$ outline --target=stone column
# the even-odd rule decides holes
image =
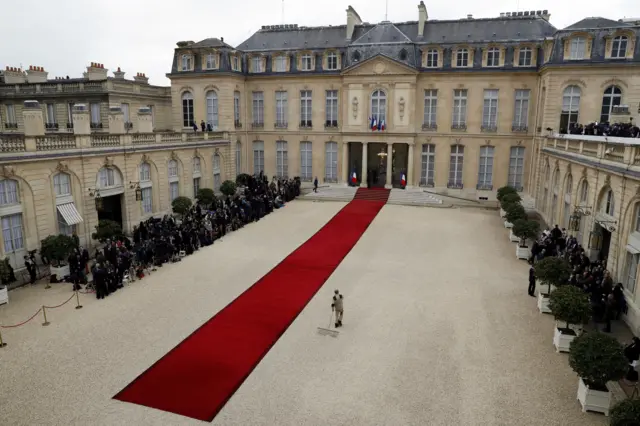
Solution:
[[[148,107],[141,107],[138,111],[137,117],[138,123],[138,133],[153,133],[152,110]]]
[[[414,165],[414,148],[415,144],[412,142],[408,144],[408,156],[407,177],[407,181],[406,188],[412,188],[414,185],[413,179]]]
[[[350,184],[349,183],[349,170],[348,149],[348,142],[343,142],[342,162],[343,174],[343,183],[346,185]]]
[[[362,153],[362,165],[361,180],[360,178],[361,184],[362,184],[366,187],[367,183],[368,163],[368,144],[367,142],[363,142]]]
[[[88,108],[86,104],[74,104],[72,112],[73,130],[75,135],[91,135],[90,118],[90,113]]]
[[[109,124],[109,134],[125,134],[125,128],[124,115],[121,106],[111,106],[109,109],[109,118],[108,116]]]
[[[386,177],[385,188],[390,189],[392,188],[392,172],[393,150],[393,143],[387,143],[387,156],[386,173]]]
[[[24,132],[25,137],[31,137],[44,136],[45,131],[42,108],[37,100],[29,100],[24,102],[23,110]]]

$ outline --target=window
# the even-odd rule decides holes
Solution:
[[[487,52],[487,67],[498,67],[500,64],[500,50],[497,48],[489,48]]]
[[[17,181],[9,179],[0,180],[0,206],[5,206],[17,204],[19,203],[18,188]]]
[[[456,53],[456,66],[459,67],[465,67],[469,66],[469,53],[468,49],[464,48],[462,49],[458,49]]]
[[[519,50],[518,61],[518,66],[523,67],[531,66],[532,64],[532,49],[528,47],[524,47]]]
[[[67,196],[71,195],[71,190],[70,175],[65,173],[59,173],[53,176],[53,180],[55,193],[57,197],[63,196]]]
[[[309,182],[313,180],[312,171],[312,142],[306,141],[300,142],[300,158],[301,162],[300,169],[301,170],[300,175],[301,180]]]
[[[168,174],[170,198],[170,202],[171,202],[180,195],[179,192],[179,183],[178,166],[178,162],[175,160],[170,160],[168,163]]]
[[[99,171],[100,188],[105,188],[112,187],[116,185],[114,169],[106,168],[102,167]]]
[[[301,123],[301,127],[312,127],[312,91],[308,90],[304,90],[300,92],[301,106],[300,104]]]
[[[612,190],[608,189],[605,194],[602,200],[601,205],[601,212],[610,216],[614,216],[615,210],[614,194]]]
[[[338,127],[338,90],[327,90],[326,95],[325,118],[326,118],[325,125],[327,127]]]
[[[327,70],[337,70],[338,68],[338,56],[336,52],[330,52],[327,56]]]
[[[221,176],[221,159],[220,155],[216,153],[213,158],[213,170],[214,186],[214,190],[219,192],[222,181]]]
[[[569,59],[574,60],[580,60],[584,59],[585,55],[586,47],[586,41],[584,37],[575,37],[570,40],[570,46]]]
[[[152,197],[152,187],[145,187],[147,188],[142,188],[142,193],[141,191],[142,199],[142,210],[143,214],[151,214],[153,211],[152,204],[153,206]]]
[[[240,103],[240,92],[236,91],[234,93],[234,123],[235,127],[239,127],[241,126]]]
[[[301,57],[301,70],[304,71],[311,71],[312,69],[312,65],[313,59],[311,55],[310,54],[306,54]]]
[[[258,56],[255,56],[251,58],[251,72],[254,73],[260,73],[264,72],[263,66],[263,62],[262,57]]]
[[[435,155],[435,144],[423,144],[422,149],[421,176],[420,185],[430,187],[434,186]]]
[[[372,93],[371,99],[371,113],[373,120],[377,121],[378,125],[382,124],[384,125],[386,121],[386,93],[381,90],[377,90]]]
[[[467,89],[455,89],[454,92],[453,115],[452,122],[452,128],[466,129],[466,120],[467,98]]]
[[[424,108],[423,129],[437,129],[436,119],[437,105],[437,96],[438,92],[437,89],[429,89],[424,91]]]
[[[572,185],[573,180],[571,175],[569,174],[566,178],[564,197],[563,218],[563,226],[568,228],[569,224],[571,211]]]
[[[526,89],[520,89],[515,91],[515,96],[514,117],[512,127],[512,131],[528,131],[528,113],[530,94],[530,90]]]
[[[524,159],[525,148],[521,147],[511,147],[510,152],[508,182],[507,184],[512,187],[519,191],[523,190]]]
[[[438,50],[436,49],[429,49],[427,53],[426,69],[427,68],[437,68],[438,66]]]
[[[253,173],[258,174],[264,171],[264,142],[260,141],[253,141]]]
[[[252,92],[253,100],[252,106],[253,118],[253,126],[264,126],[264,97],[263,92]]]
[[[218,99],[216,91],[211,90],[206,93],[206,121],[207,127],[211,126],[212,130],[217,130],[218,126],[218,121],[219,117],[218,110]]]
[[[22,213],[4,216],[1,218],[2,223],[2,228],[4,244],[4,250],[5,254],[17,251],[24,248],[23,232],[22,227]]]
[[[68,123],[73,123],[73,109],[74,103],[68,103],[67,106],[67,111],[68,115],[67,120]]]
[[[148,163],[142,163],[140,166],[140,177],[139,175],[140,182],[149,182],[151,181],[151,177],[150,166]]]
[[[56,123],[55,104],[48,103],[47,105],[46,103],[46,112],[47,124],[54,124]]]
[[[567,133],[571,125],[576,124],[578,121],[579,110],[581,93],[581,89],[575,85],[571,85],[566,88],[563,93],[563,99],[562,110],[560,120],[560,133]]]
[[[97,124],[101,123],[100,104],[98,103],[90,103],[90,114],[91,124],[97,125]]]
[[[636,206],[635,211],[635,217],[634,232],[639,232],[640,234],[640,204],[639,202]]]
[[[182,107],[183,123],[183,127],[191,127],[194,123],[193,95],[189,91],[182,93]]]
[[[558,184],[560,171],[556,169],[553,174],[552,197],[552,201],[551,210],[550,221],[555,222],[556,220],[557,203],[558,203],[559,188]]]
[[[275,72],[286,72],[287,70],[287,57],[282,55],[274,57],[273,70]]]
[[[285,179],[288,178],[288,150],[286,141],[276,141],[276,177]]]
[[[486,131],[497,131],[497,119],[498,97],[498,89],[485,89],[484,93],[483,114],[482,129]]]
[[[400,52],[399,55],[399,59],[403,61],[405,61],[407,58],[408,54],[407,50],[403,48]]]
[[[610,122],[613,107],[621,105],[622,95],[621,89],[617,86],[612,85],[607,88],[604,92],[602,103],[600,122]]]
[[[359,51],[355,51],[352,56],[353,63],[354,62],[359,62],[361,57],[361,56]]]
[[[287,91],[276,91],[275,95],[276,101],[276,120],[275,127],[283,128],[287,127],[288,104],[287,103]]]
[[[169,186],[170,194],[170,202],[171,202],[176,199],[179,195],[179,182],[170,182]]]
[[[168,164],[168,174],[169,178],[178,178],[178,164],[176,160],[170,160]]]
[[[15,108],[13,104],[8,104],[6,105],[5,105],[7,121],[7,124],[15,124],[17,123],[15,111]]]
[[[477,190],[492,190],[492,174],[493,170],[494,148],[493,146],[481,146],[480,149],[480,155]]]
[[[231,59],[232,70],[237,71],[241,71],[240,66],[240,61],[238,57],[234,56],[232,56]]]
[[[155,110],[153,105],[147,105],[150,111],[152,122],[152,128],[156,129],[155,128]]]
[[[194,157],[193,160],[193,174],[196,175],[200,175],[201,173],[201,159],[198,157]]]
[[[628,39],[626,36],[616,36],[613,40],[611,54],[611,58],[625,58],[627,49]]]
[[[218,68],[217,59],[217,55],[211,53],[206,55],[206,69],[214,69]]]
[[[633,294],[635,289],[636,281],[639,259],[640,255],[634,254],[627,251],[626,258],[626,277],[624,285],[627,290]]]
[[[123,119],[125,123],[127,123],[131,122],[130,117],[130,112],[129,105],[128,103],[124,103],[120,105],[123,113]]]
[[[463,188],[463,178],[462,174],[463,170],[463,166],[464,146],[460,145],[451,145],[449,177],[448,188]]]
[[[191,56],[189,55],[182,55],[182,71],[188,71],[192,69],[191,64]]]
[[[235,150],[236,155],[235,157],[236,175],[241,173],[242,167],[242,147],[240,141],[236,142],[236,152]]]
[[[338,180],[337,175],[337,170],[338,166],[337,162],[338,154],[338,146],[337,142],[327,142],[325,145],[325,174],[324,181],[326,182],[337,183]]]
[[[76,225],[68,225],[65,220],[64,218],[58,210],[57,212],[58,232],[63,235],[72,236],[73,234],[76,230]]]
[[[200,188],[201,177],[196,177],[194,178],[193,179],[193,194],[194,198],[197,197],[198,192]]]
[[[588,183],[585,179],[581,184],[580,197],[580,204],[581,206],[585,206],[587,201],[589,189]]]

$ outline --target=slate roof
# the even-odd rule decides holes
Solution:
[[[217,38],[208,38],[188,46],[186,46],[190,48],[213,47],[226,47],[230,48],[234,48],[221,40]]]
[[[589,17],[581,20],[563,29],[564,30],[590,29],[607,28],[615,28],[632,27],[633,25],[629,23],[622,22],[600,17]]]
[[[371,29],[350,44],[354,45],[383,44],[392,43],[412,43],[411,39],[401,31],[392,23],[388,21],[384,21]]]

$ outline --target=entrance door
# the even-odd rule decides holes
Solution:
[[[392,173],[392,186],[395,188],[401,188],[402,174],[405,173],[405,179],[408,179],[407,175],[408,155],[408,145],[404,143],[398,143],[393,145]]]
[[[361,183],[362,173],[362,155],[363,147],[362,143],[358,142],[348,142],[348,154],[349,158],[348,163],[349,166],[348,171],[348,176],[347,185],[353,185],[352,180],[352,176],[355,170],[357,180],[356,185],[359,185]]]
[[[111,220],[116,222],[123,226],[122,204],[121,201],[123,194],[119,194],[111,196],[102,197],[102,208],[98,212],[98,220]]]
[[[387,159],[387,145],[379,143],[368,143],[368,150],[367,166],[368,172],[368,182],[371,187],[384,187],[386,182]]]
[[[608,258],[610,245],[611,241],[611,236],[612,236],[611,232],[603,228],[602,229],[602,242],[601,247],[599,253],[598,259],[601,260]]]

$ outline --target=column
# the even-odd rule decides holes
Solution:
[[[387,143],[387,154],[386,175],[386,179],[385,188],[390,189],[392,188],[392,172],[393,150],[393,143]]]
[[[361,178],[360,180],[362,184],[366,187],[367,183],[368,153],[368,143],[363,141],[362,146],[362,165]]]
[[[343,176],[343,183],[346,185],[350,184],[349,183],[349,170],[348,151],[349,143],[347,142],[343,142],[342,146],[343,146],[342,160]]]
[[[414,143],[412,142],[408,144],[408,155],[407,178],[407,183],[406,187],[411,189],[414,185],[413,184],[414,158]]]

